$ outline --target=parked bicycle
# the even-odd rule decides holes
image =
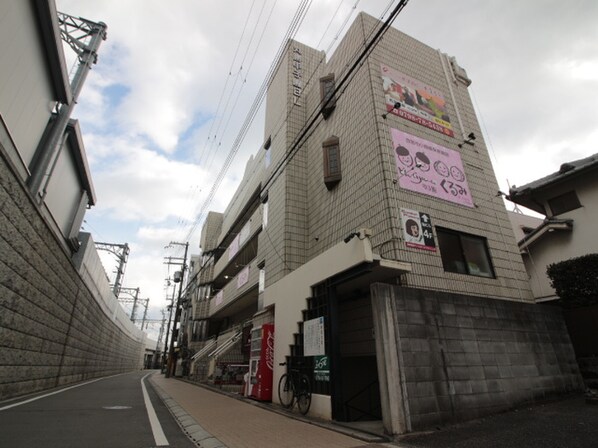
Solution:
[[[289,366],[286,373],[281,376],[278,386],[278,393],[280,402],[283,407],[290,409],[296,404],[301,414],[306,415],[309,410],[311,403],[311,388],[308,376],[297,369]],[[278,364],[282,366],[287,365],[287,362]]]

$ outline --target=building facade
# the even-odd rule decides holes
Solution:
[[[526,268],[529,274],[533,294],[536,300],[553,300],[557,297],[546,274],[546,268],[549,264],[592,253],[598,253],[598,246],[593,235],[594,226],[598,219],[598,181],[595,176],[598,169],[598,154],[584,159],[563,163],[558,171],[540,179],[519,187],[512,187],[508,198],[515,203],[541,214],[545,217],[543,222],[524,238],[518,241]]]
[[[508,198],[515,203],[541,214],[546,217],[518,242],[529,278],[535,300],[542,303],[558,303],[559,298],[554,289],[547,274],[547,267],[551,264],[586,255],[598,253],[598,244],[594,236],[594,228],[598,218],[598,154],[586,158],[563,163],[558,171],[520,187],[512,187]],[[598,356],[596,322],[598,318],[598,306],[590,301],[579,300],[577,304],[565,304],[564,314],[579,366],[587,387],[598,388]],[[520,220],[522,216],[514,216]]]
[[[311,415],[342,421],[380,419],[389,434],[398,434],[440,423],[475,417],[558,392],[580,388],[579,374],[559,310],[535,308],[526,273],[498,187],[468,91],[471,81],[456,60],[390,27],[381,40],[371,42],[383,23],[363,13],[359,15],[328,61],[324,53],[291,40],[269,84],[263,145],[249,161],[240,187],[215,227],[206,220],[201,245],[209,255],[208,299],[206,348],[194,353],[195,369],[215,361],[218,345],[239,355],[239,365],[252,360],[243,336],[266,323],[274,324],[275,337],[272,350],[273,402],[277,402],[276,384],[287,368],[300,369],[312,377]]]

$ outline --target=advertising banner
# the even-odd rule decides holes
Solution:
[[[249,266],[245,266],[237,275],[237,289],[241,288],[243,286],[248,283],[249,277]]]
[[[434,88],[404,74],[384,64],[381,64],[381,74],[385,96],[386,108],[388,112],[453,138],[454,133],[450,122],[450,118],[446,110],[446,102],[440,90]],[[401,106],[396,108],[397,102]]]
[[[238,234],[231,243],[228,250],[228,261],[232,260],[239,250],[240,244],[240,235]]]
[[[218,292],[214,298],[214,302],[215,306],[219,306],[223,301],[223,292],[222,290]]]
[[[459,152],[450,149],[395,129],[391,128],[391,135],[400,187],[469,207],[474,206]]]
[[[428,214],[413,210],[401,208],[400,212],[403,235],[405,239],[406,246],[436,252],[436,247],[432,227],[430,216]]]

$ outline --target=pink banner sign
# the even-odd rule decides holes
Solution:
[[[440,90],[425,84],[381,63],[381,72],[387,112],[421,125],[440,133],[453,137],[454,134],[446,108],[446,102]]]
[[[237,278],[237,288],[240,288],[248,282],[249,278],[249,266],[246,266],[238,273]]]
[[[215,306],[219,306],[223,301],[223,292],[222,290],[218,292],[214,298],[214,302]]]
[[[450,149],[395,129],[391,128],[391,135],[400,187],[406,189],[470,207],[474,206],[464,171],[459,152]]]
[[[231,243],[228,250],[228,261],[232,260],[239,250],[240,244],[240,238],[239,234],[238,234]]]

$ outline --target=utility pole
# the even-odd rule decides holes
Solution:
[[[147,298],[144,300],[145,306],[145,308],[142,320],[141,329],[142,331],[144,328],[144,324],[145,326],[147,316],[149,300],[151,299]]]
[[[172,312],[174,305],[174,301],[176,290],[176,284],[174,284],[173,289],[170,306],[168,306],[169,312],[169,317],[165,335],[165,341],[163,355],[163,364],[165,367],[166,372],[168,372],[168,368],[166,364],[168,360],[168,348],[169,334],[172,317]],[[168,280],[168,287],[170,284],[170,280]]]
[[[95,242],[95,246],[97,250],[101,250],[109,252],[116,256],[119,263],[116,273],[116,278],[113,287],[113,292],[118,299],[120,293],[124,274],[130,250],[127,243],[122,244]]]
[[[186,261],[189,243],[170,242],[169,246],[176,245],[184,246],[185,250],[181,268],[180,275],[177,282],[177,277],[175,273],[175,286],[176,288],[176,283],[180,283],[179,288],[178,297],[176,302],[174,322],[173,322],[167,369],[166,374],[167,378],[175,373],[176,365],[174,358],[174,343],[175,331],[180,318],[180,310],[182,289],[186,267]],[[172,257],[169,257],[169,264],[176,264],[171,262]]]
[[[131,311],[130,320],[135,323],[136,317],[136,313],[137,305],[139,297],[140,288],[131,288],[119,287],[119,293],[123,293],[128,294],[132,297],[133,301],[133,306]],[[127,301],[129,300],[124,300],[118,296],[118,301]]]

